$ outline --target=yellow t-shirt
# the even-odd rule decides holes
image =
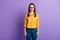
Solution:
[[[33,13],[31,16],[30,14],[28,18],[27,14],[25,15],[24,26],[26,28],[35,28],[39,27],[39,17],[37,13],[36,12],[36,16],[35,18]]]

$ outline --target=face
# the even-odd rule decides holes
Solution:
[[[34,11],[34,5],[30,5],[30,11]]]

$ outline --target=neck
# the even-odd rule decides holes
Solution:
[[[30,15],[34,14],[33,10],[32,12],[31,10]]]
[[[31,13],[34,13],[32,10]]]

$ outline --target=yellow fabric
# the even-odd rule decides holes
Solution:
[[[37,13],[36,12],[36,16],[35,18],[33,13],[33,15],[29,15],[29,18],[26,13],[26,16],[25,14],[24,26],[26,28],[35,28],[39,27],[39,17]]]

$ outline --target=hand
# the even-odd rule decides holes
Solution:
[[[28,33],[24,32],[25,37],[28,35],[26,34]]]
[[[39,32],[37,32],[37,37],[39,34]]]

